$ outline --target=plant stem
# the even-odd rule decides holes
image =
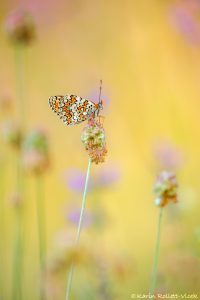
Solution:
[[[45,216],[44,197],[43,182],[41,174],[37,174],[36,177],[36,189],[37,197],[36,195],[37,217],[39,245],[39,250],[40,270],[40,280],[41,284],[40,289],[40,298],[41,300],[46,298],[45,296],[45,292],[42,283],[42,277],[45,267],[46,244],[46,239],[45,220]]]
[[[3,249],[4,249],[4,246],[3,239],[5,243],[5,221],[4,217],[5,209],[4,205],[5,187],[5,166],[4,162],[1,162],[0,169],[0,227],[1,231],[0,236],[1,234],[0,243],[0,269],[5,271],[5,257]],[[3,300],[4,296],[4,281],[3,279],[5,275],[2,271],[0,274],[0,296]]]
[[[23,205],[21,201],[24,201],[23,196],[24,198],[24,187],[23,174],[21,164],[21,148],[17,152],[17,163],[16,172],[17,170],[16,178],[17,176],[16,189],[19,197],[20,197],[20,203],[18,208],[17,206],[15,210],[14,239],[15,244],[14,249],[13,280],[12,293],[13,300],[22,299],[22,289],[21,282],[23,270],[23,236]],[[25,85],[25,72],[24,53],[25,49],[23,45],[16,45],[14,49],[15,53],[15,65],[16,87],[16,92],[18,104],[18,118],[21,126],[21,130],[25,130]]]
[[[25,130],[26,126],[26,111],[25,102],[27,101],[25,98],[26,91],[25,78],[25,60],[24,62],[25,54],[25,47],[22,45],[16,45],[15,48],[15,63],[16,83],[16,88],[18,105],[18,116],[20,119],[20,124],[22,129]]]
[[[158,263],[159,254],[160,246],[161,228],[162,219],[163,211],[163,207],[160,208],[158,223],[157,232],[156,245],[154,259],[152,273],[151,283],[150,288],[150,294],[154,294],[156,286],[157,277]]]
[[[77,247],[80,239],[80,236],[82,225],[84,213],[85,208],[86,198],[88,187],[89,178],[90,174],[91,164],[91,160],[89,157],[88,164],[86,178],[85,183],[83,196],[82,201],[81,210],[80,214],[78,227],[76,239],[75,243],[75,247]],[[74,263],[72,262],[68,278],[67,285],[66,296],[66,300],[69,300],[70,294],[70,292],[72,281],[74,269]]]
[[[22,230],[23,216],[23,209],[22,205],[23,198],[22,200],[23,194],[22,192],[23,186],[21,174],[21,166],[20,153],[17,152],[17,158],[16,156],[17,161],[16,172],[17,172],[16,176],[17,180],[16,184],[17,194],[16,196],[19,197],[19,203],[17,203],[15,208],[14,229],[14,252],[13,273],[13,278],[12,299],[15,300],[21,300],[22,298],[21,284],[22,272],[23,268],[22,268],[23,246],[22,242],[23,242]]]

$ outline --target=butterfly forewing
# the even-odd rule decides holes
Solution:
[[[64,96],[53,96],[49,98],[49,104],[52,110],[62,119],[65,124],[70,125],[75,125],[80,123],[86,120],[92,116],[98,108],[98,104],[96,104],[89,100],[73,95],[68,94]]]

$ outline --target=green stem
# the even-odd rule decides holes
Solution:
[[[13,280],[12,295],[12,299],[15,300],[21,300],[22,298],[22,292],[21,281],[23,268],[22,268],[23,246],[23,225],[22,227],[23,219],[23,209],[22,205],[23,197],[22,188],[23,190],[22,176],[21,171],[22,173],[21,166],[20,154],[21,153],[17,152],[17,165],[16,169],[17,173],[16,175],[17,179],[16,186],[17,184],[16,190],[17,188],[17,197],[19,197],[19,203],[16,203],[15,211],[14,230],[14,252],[13,273]]]
[[[37,217],[39,245],[39,251],[40,269],[40,277],[42,277],[45,267],[46,246],[46,239],[45,220],[45,214],[44,197],[43,184],[42,175],[38,174],[37,176],[36,174],[36,189],[37,195],[36,199],[37,213]],[[40,278],[41,285],[40,288],[40,298],[41,300],[46,298],[45,296],[45,292],[42,283],[42,278]]]
[[[12,299],[15,300],[21,300],[22,298],[21,282],[22,272],[21,268],[22,260],[22,209],[21,207],[17,207],[15,213],[15,234],[14,255],[13,274],[13,292]]]
[[[87,172],[86,177],[84,191],[82,201],[81,210],[80,214],[78,227],[76,239],[75,243],[75,247],[77,247],[80,239],[80,236],[82,225],[84,213],[85,208],[86,198],[88,187],[89,178],[91,166],[91,159],[89,159],[88,162]],[[72,261],[72,263],[69,274],[67,284],[66,296],[66,300],[69,300],[70,294],[70,292],[72,281],[74,269],[74,264]]]
[[[20,124],[22,129],[25,129],[26,125],[26,109],[25,104],[27,101],[27,99],[25,99],[26,90],[25,79],[25,47],[22,45],[16,45],[15,48],[15,63],[16,83],[16,89],[18,105],[17,104],[18,110],[18,115],[20,119]]]
[[[23,269],[23,209],[21,201],[23,201],[24,191],[23,193],[24,188],[23,175],[21,165],[21,149],[19,149],[17,153],[17,180],[16,185],[17,185],[16,189],[19,197],[20,197],[20,203],[18,208],[17,206],[15,210],[14,239],[14,258],[13,273],[12,300],[22,300],[22,287],[21,285]],[[22,131],[25,129],[25,116],[26,118],[25,109],[25,68],[24,55],[25,47],[22,45],[16,45],[14,49],[15,51],[15,65],[16,87],[16,92],[18,104],[18,116]]]
[[[5,271],[5,257],[3,249],[4,249],[4,246],[3,239],[5,243],[5,221],[4,217],[5,209],[4,204],[5,188],[4,190],[5,184],[5,166],[3,162],[2,161],[0,168],[1,168],[0,171],[0,227],[1,231],[0,246],[0,269]],[[5,273],[1,272],[0,275],[0,296],[3,300],[4,296],[4,282],[3,278],[5,277]]]
[[[150,294],[152,294],[153,295],[155,291],[157,278],[158,262],[160,247],[161,229],[162,218],[163,212],[163,207],[160,208],[158,223],[157,233],[156,244],[154,259],[152,273],[151,283],[150,288]]]

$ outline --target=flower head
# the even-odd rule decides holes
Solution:
[[[23,164],[26,169],[33,172],[37,174],[43,172],[48,168],[49,164],[49,159],[48,142],[47,138],[46,133],[41,130],[35,130],[31,132],[30,132],[28,136],[26,138],[23,145]]]
[[[84,129],[82,133],[81,139],[84,145],[86,150],[88,153],[91,160],[97,164],[101,162],[104,162],[107,151],[105,139],[105,132],[103,127],[101,123],[100,122],[93,119],[90,119]]]
[[[30,14],[27,12],[18,9],[18,10],[13,11],[7,18],[5,24],[5,29],[7,33],[8,36],[13,43],[19,44],[28,45],[34,40],[35,36],[35,26],[32,18]]]
[[[13,148],[18,149],[20,149],[22,142],[23,138],[23,134],[19,126],[14,122],[10,120],[8,121],[6,121],[3,125],[3,135],[6,142],[10,144]]]
[[[175,203],[177,202],[177,190],[178,186],[176,176],[174,173],[166,171],[164,171],[160,173],[155,184],[154,191],[156,195],[155,205],[156,204],[157,206],[164,207],[165,206],[171,201]]]

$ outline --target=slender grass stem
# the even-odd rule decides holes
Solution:
[[[22,208],[20,207],[15,209],[15,232],[14,251],[14,255],[13,274],[13,290],[12,299],[15,300],[21,300],[22,298],[21,276],[22,274],[21,266],[22,260]]]
[[[23,204],[20,202],[20,206],[15,209],[14,232],[14,253],[13,274],[12,299],[15,300],[22,299],[22,287],[23,265],[23,251],[24,247],[23,242],[24,242],[23,235]],[[25,107],[25,66],[24,57],[25,47],[22,45],[16,45],[14,49],[15,53],[15,65],[16,87],[16,92],[18,104],[18,116],[20,124],[22,130],[25,130],[26,123],[25,116],[26,118]],[[19,196],[23,202],[24,192],[24,181],[23,174],[21,166],[21,148],[17,153],[17,164],[16,169],[17,173],[16,178],[17,182],[16,183],[16,189]]]
[[[4,216],[5,210],[4,202],[5,192],[5,164],[2,162],[0,166],[0,231],[1,229],[0,236],[1,236],[0,241],[0,266],[1,270],[5,270],[5,257],[4,253],[5,231],[5,220]],[[5,290],[4,292],[4,280],[5,274],[2,273],[4,272],[0,272],[0,298],[4,299],[5,295],[4,297]]]
[[[41,282],[40,291],[40,298],[41,300],[46,298],[45,296],[45,292],[42,283],[42,277],[45,267],[46,246],[46,238],[45,219],[45,213],[44,200],[43,179],[41,174],[37,174],[39,175],[36,175],[36,191],[37,195],[36,196],[37,216],[38,235],[39,241],[39,250],[40,270],[40,278]]]
[[[22,45],[16,45],[15,48],[15,63],[16,83],[16,88],[18,105],[18,116],[20,119],[20,124],[22,129],[25,130],[26,126],[26,107],[25,102],[26,104],[27,99],[25,99],[26,90],[25,79],[25,47]]]
[[[78,227],[76,239],[75,243],[75,247],[77,247],[80,239],[80,236],[82,225],[84,213],[86,201],[86,195],[87,195],[89,179],[91,166],[91,158],[90,160],[89,158],[88,163],[86,178],[85,183],[83,196],[82,201],[81,210],[80,214]],[[74,264],[72,261],[72,263],[68,277],[66,293],[66,300],[69,300],[71,287],[72,283],[73,276],[74,270]]]
[[[16,205],[14,213],[15,213],[14,220],[14,252],[13,273],[13,278],[12,295],[12,299],[15,300],[21,300],[22,298],[22,290],[21,281],[23,268],[22,268],[23,246],[23,209],[21,201],[22,201],[22,192],[23,186],[21,174],[21,165],[20,156],[18,152],[16,156],[17,164],[16,169],[17,175],[16,173],[17,183],[16,181],[17,189],[17,197],[20,197],[20,203]]]
[[[161,229],[162,220],[163,212],[163,207],[161,207],[159,213],[158,225],[157,230],[156,246],[155,251],[153,265],[151,281],[150,290],[150,294],[154,294],[155,293],[157,278],[158,262],[160,247]]]

